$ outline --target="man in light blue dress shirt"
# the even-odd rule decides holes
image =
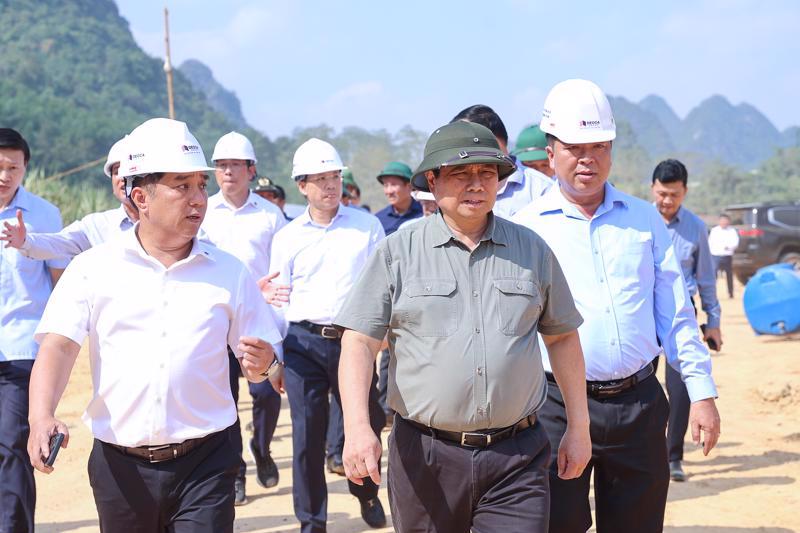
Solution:
[[[39,347],[33,336],[53,286],[67,264],[63,261],[44,261],[27,258],[12,248],[3,245],[0,249],[0,407],[2,411],[0,427],[0,531],[12,533],[33,531],[36,495],[33,471],[27,451],[28,429],[28,394],[30,374]],[[30,157],[30,150],[24,138],[14,129],[0,128],[0,217],[4,227],[22,223],[23,216],[28,227],[35,231],[54,232],[61,229],[60,212],[54,205],[27,191],[21,185]]]
[[[551,467],[551,532],[584,532],[593,525],[589,500],[590,480],[594,472],[595,511],[597,532],[662,532],[669,478],[665,432],[669,409],[663,390],[655,377],[652,361],[663,348],[669,364],[679,370],[691,400],[690,422],[694,441],[700,443],[702,431],[705,455],[714,447],[719,435],[719,417],[714,400],[717,394],[711,371],[710,356],[698,336],[697,323],[675,253],[663,221],[652,205],[623,193],[607,183],[611,168],[611,147],[616,132],[609,102],[598,86],[585,80],[568,80],[553,87],[545,102],[540,127],[548,136],[547,154],[559,183],[538,200],[518,213],[513,220],[534,230],[548,243],[560,263],[579,311],[586,321],[578,328],[585,359],[592,451],[592,459],[580,479],[562,480]],[[558,385],[550,377],[547,400],[540,415],[555,450],[564,432],[564,403]],[[551,368],[545,356],[545,370]]]
[[[655,167],[652,179],[652,192],[655,205],[665,222],[694,307],[694,296],[699,293],[702,308],[707,316],[707,323],[703,331],[705,340],[718,351],[722,344],[720,325],[721,310],[716,291],[716,280],[711,254],[709,249],[707,228],[702,219],[681,205],[687,193],[688,172],[680,160],[668,159],[661,162]],[[690,403],[688,394],[679,373],[670,365],[666,365],[665,373],[670,405],[670,414],[667,434],[670,475],[674,481],[686,481],[686,475],[682,468],[684,437],[687,429]]]

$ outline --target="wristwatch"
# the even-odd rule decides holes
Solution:
[[[260,375],[265,376],[270,380],[276,372],[278,368],[283,368],[286,364],[275,357],[273,361],[265,371]]]

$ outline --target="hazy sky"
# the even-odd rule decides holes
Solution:
[[[795,0],[679,0],[667,2],[608,2],[614,9],[600,9],[597,1],[441,0],[369,1],[239,0],[169,0],[173,63],[195,57],[211,67],[217,79],[241,99],[244,115],[251,124],[271,136],[291,132],[292,128],[327,123],[338,128],[348,125],[395,130],[406,124],[430,132],[468,105],[480,103],[492,106],[503,118],[513,139],[525,124],[538,121],[543,100],[551,85],[576,76],[593,80],[608,93],[637,101],[651,93],[661,94],[681,117],[710,94],[723,94],[735,105],[746,101],[759,109],[780,129],[800,124],[800,38],[800,3]],[[163,5],[157,1],[117,0],[122,15],[128,20],[137,42],[151,55],[163,56]]]

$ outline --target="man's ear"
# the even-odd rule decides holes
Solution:
[[[428,188],[431,193],[434,193],[435,189],[435,177],[434,172],[429,170],[425,172],[425,174],[426,180],[428,184]]]
[[[131,193],[130,199],[136,207],[140,213],[147,211],[148,199],[148,195],[143,187],[134,187]]]
[[[302,195],[307,197],[306,188],[307,184],[305,180],[298,180],[297,183],[298,188]]]

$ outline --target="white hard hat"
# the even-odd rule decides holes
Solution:
[[[252,143],[243,135],[237,132],[232,131],[222,136],[216,143],[212,157],[212,161],[216,161],[225,159],[244,160],[257,161]]]
[[[127,156],[123,142],[127,138],[127,134],[124,138],[119,140],[110,148],[104,168],[104,172],[107,177],[111,178],[111,169],[114,164],[121,163],[122,159]]]
[[[296,181],[306,175],[322,173],[330,171],[343,170],[344,166],[340,157],[336,150],[331,144],[316,138],[311,138],[300,146],[294,154],[293,163],[292,176]]]
[[[155,118],[145,122],[133,130],[124,142],[125,152],[118,174],[121,178],[160,172],[176,172],[183,173],[214,170],[207,165],[203,151],[196,138],[190,132],[184,122],[163,118]]]
[[[435,201],[435,197],[432,193],[425,191],[417,190],[413,190],[411,193],[412,198],[418,201]]]
[[[616,128],[609,101],[601,89],[591,81],[579,79],[571,79],[559,83],[552,88],[545,100],[540,127],[543,132],[553,135],[564,143],[577,144],[611,141],[616,137]]]

